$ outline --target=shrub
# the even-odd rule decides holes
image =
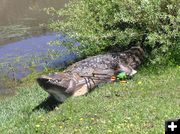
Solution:
[[[93,55],[105,51],[108,47],[117,45],[121,45],[126,46],[133,42],[144,41],[143,43],[147,51],[149,61],[152,63],[165,63],[169,60],[179,62],[180,52],[180,4],[179,0],[71,0],[65,7],[64,9],[56,10],[53,8],[48,8],[47,12],[52,15],[57,15],[59,19],[57,20],[53,20],[51,24],[49,25],[51,29],[65,34],[79,42],[81,45],[77,46],[73,46],[71,42],[64,45],[69,47],[71,51],[75,52],[82,56]]]

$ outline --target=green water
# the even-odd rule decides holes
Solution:
[[[49,31],[46,26],[50,20],[50,17],[45,13],[43,9],[49,7],[53,7],[57,9],[65,7],[64,6],[66,2],[67,4],[68,0],[0,0],[0,45],[4,45],[8,43],[17,41],[27,37],[34,36],[42,35],[44,33],[50,32]]]

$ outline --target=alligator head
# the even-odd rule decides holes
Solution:
[[[65,99],[71,96],[80,96],[85,94],[89,92],[89,90],[96,86],[95,85],[91,79],[80,77],[79,75],[75,74],[60,73],[57,73],[49,75],[45,76],[42,76],[38,78],[37,79],[38,84],[47,92],[57,100],[60,102],[64,102]]]
[[[57,100],[60,102],[64,102],[64,101],[67,97],[71,96],[71,93],[66,91],[68,87],[68,80],[63,80],[61,79],[66,77],[64,76],[65,77],[61,76],[64,74],[56,73],[54,74],[49,75],[45,76],[42,76],[38,78],[37,79],[38,84],[47,92]]]

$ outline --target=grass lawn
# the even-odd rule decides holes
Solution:
[[[31,111],[42,102],[48,95],[35,83],[30,86],[24,87],[18,90],[16,95],[12,97],[8,97],[4,100],[0,100],[0,134],[32,134],[36,133],[43,134],[69,134],[74,133],[81,134],[104,134],[108,133],[119,134],[164,134],[164,121],[168,119],[180,118],[180,66],[176,67],[171,67],[158,70],[142,68],[135,77],[126,84],[115,83],[102,85],[89,94],[85,96],[67,99],[64,103],[55,108],[54,110],[50,111],[43,109],[38,109]]]

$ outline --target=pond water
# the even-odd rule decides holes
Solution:
[[[49,7],[53,7],[57,9],[63,8],[65,4],[69,0],[0,0],[0,77],[4,77],[4,74],[11,78],[14,77],[17,79],[21,79],[22,77],[27,76],[31,71],[27,68],[36,65],[36,70],[40,71],[43,70],[44,66],[49,66],[53,67],[62,65],[66,61],[71,60],[75,58],[73,54],[66,55],[58,59],[58,57],[54,58],[52,55],[48,55],[48,52],[51,51],[61,50],[62,53],[66,52],[66,48],[61,46],[52,46],[48,45],[48,42],[56,39],[61,40],[67,40],[67,37],[59,35],[58,37],[56,33],[52,33],[48,30],[46,26],[50,20],[50,17],[42,9]],[[0,94],[5,93],[7,94],[9,90],[3,90],[6,89],[2,85],[0,80]],[[39,59],[39,57],[44,57],[44,59]]]
[[[46,25],[50,20],[48,15],[43,11],[43,9],[49,7],[53,7],[56,9],[63,8],[66,2],[67,4],[68,0],[0,0],[0,45],[7,44],[7,43],[16,41],[22,39],[26,37],[39,35],[48,32]]]
[[[66,53],[67,51],[66,47],[60,46],[52,46],[47,43],[54,40],[59,40],[63,41],[67,40],[67,37],[63,36],[57,36],[57,33],[48,33],[48,34],[35,37],[28,38],[23,40],[11,43],[1,46],[0,47],[0,62],[1,60],[0,67],[1,67],[0,72],[2,72],[11,78],[12,78],[12,74],[16,79],[20,79],[30,73],[29,67],[35,67],[37,71],[42,71],[44,67],[51,67],[51,68],[63,66],[63,64],[67,61],[72,60],[76,57],[72,54],[67,54]],[[61,56],[61,58],[58,57],[61,55],[65,53],[66,55]]]

